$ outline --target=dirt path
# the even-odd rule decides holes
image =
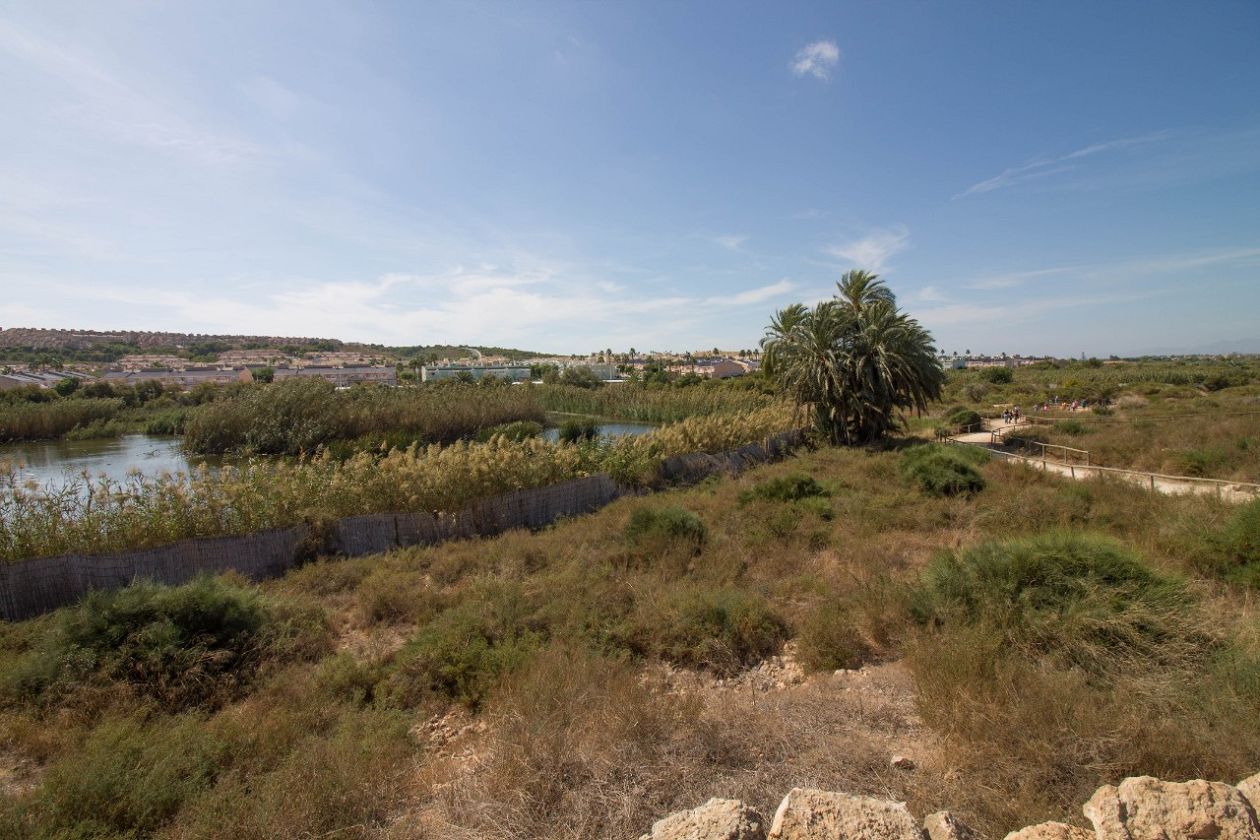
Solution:
[[[950,436],[952,442],[985,448],[998,457],[1022,462],[1033,468],[1056,473],[1074,479],[1082,480],[1102,476],[1111,477],[1155,491],[1170,494],[1188,494],[1215,495],[1224,500],[1236,503],[1244,503],[1260,497],[1260,486],[1245,483],[1221,481],[1187,476],[1175,476],[1096,465],[1069,464],[1051,459],[1025,456],[994,447],[992,443],[992,430],[1009,427],[986,421],[986,430]]]

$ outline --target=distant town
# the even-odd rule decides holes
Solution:
[[[29,386],[52,388],[64,379],[97,380],[126,386],[149,381],[185,390],[202,384],[223,384],[319,377],[341,387],[364,383],[387,385],[460,379],[477,381],[489,377],[512,382],[540,381],[548,376],[574,370],[606,382],[624,381],[656,372],[702,379],[729,379],[757,372],[761,364],[760,350],[711,348],[682,351],[598,350],[585,355],[557,355],[507,348],[447,345],[393,347],[348,343],[333,339],[301,337],[232,336],[133,331],[105,332],[81,330],[0,328],[0,390]],[[953,369],[1024,366],[1056,361],[1053,357],[973,353],[969,350],[938,354],[943,367]]]

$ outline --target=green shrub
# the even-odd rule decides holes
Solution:
[[[1225,464],[1228,460],[1228,456],[1222,449],[1210,448],[1202,448],[1181,450],[1175,454],[1174,467],[1181,474],[1192,476],[1209,476]]]
[[[1106,671],[1110,663],[1130,662],[1136,657],[1150,661],[1181,653],[1175,649],[1187,639],[1184,624],[1186,592],[1178,582],[1158,574],[1115,540],[1070,533],[1052,533],[1009,541],[985,543],[962,552],[941,555],[929,565],[912,597],[911,614],[922,624],[936,627],[983,626],[999,645],[1043,654],[1093,673]]]
[[[962,409],[952,413],[947,417],[947,421],[955,427],[964,428],[971,426],[977,426],[982,423],[982,418],[978,413],[970,409]]]
[[[519,442],[531,437],[536,437],[542,434],[543,428],[542,424],[535,421],[523,420],[481,429],[475,437],[478,442],[487,442],[496,436],[503,436],[510,440]]]
[[[663,615],[653,616],[651,627],[644,628],[648,641],[643,645],[647,650],[677,664],[708,669],[720,674],[733,674],[775,653],[786,637],[786,624],[762,598],[749,592],[731,588],[710,589],[689,588],[671,592],[663,606]]]
[[[979,378],[986,382],[994,384],[1008,384],[1014,381],[1014,373],[1012,369],[1007,367],[990,367],[982,370],[979,375]]]
[[[908,479],[916,483],[923,491],[932,495],[946,496],[975,493],[985,488],[985,480],[976,468],[977,464],[986,462],[989,456],[984,450],[975,447],[934,445],[922,445],[906,450],[902,459],[902,474]]]
[[[149,420],[145,429],[146,434],[153,435],[177,435],[182,434],[187,413],[183,410],[170,410],[162,412]]]
[[[755,500],[764,500],[788,502],[814,497],[824,497],[830,495],[829,491],[817,482],[813,477],[799,473],[793,473],[788,475],[764,481],[740,493],[740,502],[745,503]]]
[[[598,436],[599,430],[598,422],[591,418],[571,418],[563,422],[559,428],[558,437],[561,442],[576,443],[587,440],[593,440]]]
[[[697,514],[677,506],[653,507],[644,506],[634,510],[624,530],[625,538],[630,545],[641,550],[662,551],[672,547],[681,547],[691,554],[699,553],[707,537],[707,528]]]
[[[1086,434],[1089,430],[1088,426],[1079,420],[1074,418],[1068,418],[1056,422],[1053,427],[1055,431],[1072,436],[1080,436]]]
[[[21,820],[32,837],[128,838],[149,836],[172,820],[184,804],[210,787],[216,776],[225,748],[197,716],[182,715],[145,724],[131,718],[107,720],[95,729],[79,749],[53,764],[32,800],[24,804]]]
[[[96,680],[128,683],[137,691],[171,708],[215,704],[233,695],[249,681],[265,656],[311,655],[320,651],[328,639],[322,615],[270,605],[255,590],[217,578],[203,577],[183,586],[169,587],[143,582],[109,592],[93,592],[78,606],[62,611],[41,638],[4,676],[3,692],[15,700],[49,700]]]
[[[463,603],[442,613],[423,628],[397,655],[395,673],[386,678],[382,693],[396,703],[412,707],[432,698],[459,701],[472,708],[479,707],[502,675],[516,669],[545,642],[545,635],[528,620],[519,593],[509,587],[498,592],[471,597]]]
[[[1205,540],[1204,556],[1196,565],[1205,571],[1227,580],[1253,588],[1260,588],[1260,498],[1241,506],[1226,523],[1220,533]]]

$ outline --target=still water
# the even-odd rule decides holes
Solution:
[[[135,434],[112,439],[21,442],[0,445],[0,465],[8,462],[14,466],[23,482],[32,481],[47,489],[58,487],[86,472],[94,477],[102,474],[115,481],[124,480],[131,471],[154,477],[164,473],[188,472],[198,464],[205,463],[213,467],[224,463],[226,459],[189,456],[182,450],[180,438],[176,437]],[[599,435],[613,437],[642,434],[657,428],[653,425],[634,423],[605,423],[598,426]],[[546,428],[543,433],[545,440],[554,441],[558,439],[559,428]]]
[[[655,430],[658,426],[647,424],[625,422],[627,423],[605,423],[597,425],[598,435],[606,437],[637,436]],[[553,442],[557,441],[560,429],[557,427],[545,428],[543,434],[544,439]]]
[[[14,466],[23,481],[36,481],[40,486],[51,488],[63,485],[85,471],[94,477],[103,474],[112,480],[124,480],[133,469],[149,477],[165,473],[188,472],[192,466],[208,459],[186,456],[177,437],[153,436],[138,434],[112,439],[22,442],[0,445],[0,463],[9,462]],[[210,464],[218,463],[220,459],[213,459]]]

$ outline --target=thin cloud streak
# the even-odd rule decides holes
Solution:
[[[971,195],[1005,188],[1031,180],[1071,171],[1077,168],[1073,162],[1102,153],[1153,143],[1166,139],[1171,135],[1167,130],[1144,135],[1125,138],[1089,145],[1063,155],[1009,168],[995,176],[972,185],[953,197],[957,199]]]

